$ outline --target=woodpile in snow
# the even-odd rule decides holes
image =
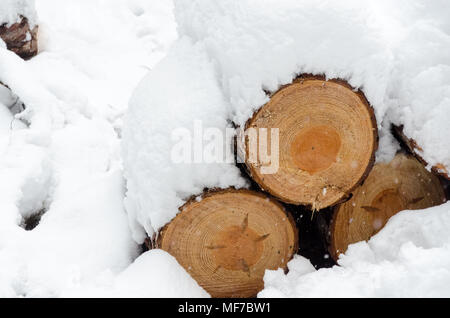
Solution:
[[[214,297],[254,297],[264,286],[263,279],[265,270],[287,269],[287,264],[302,246],[320,244],[319,242],[304,242],[312,238],[302,231],[297,218],[286,211],[310,211],[311,218],[320,220],[329,219],[321,226],[324,245],[332,259],[337,260],[340,254],[345,252],[349,244],[367,240],[382,229],[390,217],[401,211],[422,209],[442,204],[445,200],[445,193],[438,177],[425,169],[421,162],[409,154],[400,153],[389,163],[379,163],[374,166],[376,152],[378,145],[378,130],[373,110],[362,92],[355,90],[343,80],[328,80],[319,76],[303,75],[270,96],[270,101],[256,112],[247,123],[243,139],[237,142],[239,153],[244,155],[244,169],[253,185],[252,191],[232,189],[206,192],[200,199],[193,199],[181,208],[177,217],[160,232],[157,246],[173,255],[201,286]],[[279,168],[276,172],[267,174],[260,172],[267,161],[249,160],[254,154],[259,160],[261,152],[273,154],[276,150],[259,143],[251,146],[249,129],[265,133],[273,129],[278,129]],[[270,133],[267,144],[271,146]]]

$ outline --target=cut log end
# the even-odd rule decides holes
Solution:
[[[284,87],[271,96],[271,100],[256,113],[246,126],[246,138],[240,142],[245,155],[246,165],[254,180],[265,190],[286,203],[308,205],[317,210],[331,206],[346,198],[366,177],[373,165],[375,152],[378,144],[377,126],[373,110],[362,93],[355,91],[345,82],[338,80],[327,81],[320,77],[305,76]],[[264,134],[271,130],[279,128],[279,169],[276,173],[265,174],[261,168],[268,164],[261,159],[261,148],[272,155],[278,150],[272,148],[270,132],[268,146],[262,145],[260,136],[257,137],[258,147],[251,146],[250,131]],[[259,155],[251,154],[256,151]],[[256,161],[250,159],[257,157]]]
[[[182,207],[179,215],[161,231],[159,238],[159,246],[164,250],[173,255],[192,277],[213,297],[254,297],[264,287],[263,278],[266,269],[286,268],[288,262],[297,251],[297,232],[293,221],[280,204],[262,194],[246,190],[229,190],[208,193],[200,202],[193,200]]]
[[[7,24],[0,25],[0,38],[7,44],[7,49],[12,51],[24,59],[29,59],[35,56],[38,52],[38,43],[37,39],[38,31],[38,26],[35,26],[31,29],[28,19],[23,17],[21,21],[10,26],[6,25]]]
[[[368,240],[385,226],[390,217],[401,211],[423,209],[441,204],[446,201],[444,191],[438,178],[426,170],[421,163],[411,156],[398,154],[390,164],[376,164],[363,186],[357,189],[349,201],[336,207],[330,230],[330,252],[334,259],[338,260],[340,253],[345,253],[349,245],[358,242]]]

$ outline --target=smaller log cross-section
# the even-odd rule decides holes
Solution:
[[[381,163],[376,165],[363,185],[354,192],[350,200],[336,207],[330,229],[330,253],[336,261],[341,253],[345,253],[349,245],[358,242],[368,240],[385,226],[390,217],[403,210],[417,210],[439,205],[446,201],[444,190],[438,178],[426,170],[421,163],[411,156],[398,154],[390,164]]]
[[[0,38],[7,44],[7,49],[12,51],[24,59],[29,59],[35,56],[38,52],[38,42],[37,38],[38,30],[38,26],[35,26],[31,29],[28,19],[24,17],[22,17],[21,21],[10,26],[6,24],[0,25]]]
[[[246,126],[245,140],[241,141],[246,164],[250,174],[263,190],[287,203],[298,205],[307,205],[316,211],[337,204],[347,197],[366,177],[372,168],[378,143],[378,134],[376,120],[372,108],[368,103],[362,92],[353,90],[348,84],[340,80],[326,80],[322,77],[314,76],[303,76],[273,94],[269,102],[256,113]],[[259,137],[257,147],[251,146],[250,132],[264,133],[272,129],[279,129],[279,149],[270,149],[269,153],[279,152],[279,168],[276,173],[264,174],[261,168],[265,161],[250,160],[258,156],[251,153],[262,149]],[[266,143],[272,147],[272,143]]]
[[[182,207],[179,215],[160,232],[158,243],[159,247],[174,256],[185,269],[212,297],[223,298],[231,298],[253,297],[264,288],[263,277],[266,270],[286,269],[287,264],[297,251],[297,232],[293,220],[287,213],[282,205],[263,194],[245,190],[228,189],[205,194],[201,201],[192,200]]]

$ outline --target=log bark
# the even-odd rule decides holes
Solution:
[[[330,253],[336,261],[340,254],[346,252],[348,245],[369,239],[383,228],[389,219],[399,211],[423,209],[442,204],[446,199],[444,190],[437,176],[427,171],[420,162],[410,155],[398,154],[390,164],[381,163],[376,165],[362,186],[356,190],[350,200],[336,207],[330,228]]]
[[[6,24],[0,25],[0,38],[6,43],[8,50],[12,51],[24,59],[30,59],[38,53],[38,43],[37,39],[38,29],[38,25],[31,28],[27,18],[23,17],[21,21],[10,26]]]
[[[417,143],[415,140],[410,138],[404,134],[403,126],[398,126],[394,125],[392,130],[394,135],[400,142],[400,143],[406,147],[408,151],[412,153],[423,165],[428,166],[428,164],[423,158],[420,154],[423,150]],[[449,180],[450,180],[450,167],[446,167],[442,164],[438,164],[432,167],[433,172]]]
[[[378,136],[377,125],[373,110],[362,92],[356,91],[343,80],[327,80],[319,76],[304,75],[295,80],[292,84],[283,87],[271,96],[270,101],[257,112],[247,124],[245,134],[240,140],[238,147],[245,158],[245,162],[251,176],[263,190],[287,203],[298,205],[308,205],[314,210],[319,210],[336,204],[346,199],[353,190],[364,181],[373,166],[376,150],[378,146]],[[267,132],[260,129],[279,129],[279,170],[275,173],[265,174],[261,168],[268,164],[261,157],[261,153],[266,152],[272,154],[278,149],[272,149],[270,132],[267,147],[257,140],[257,147],[252,146],[250,135],[256,130],[260,135]]]
[[[256,296],[259,291],[264,288],[263,277],[266,269],[286,268],[288,262],[297,251],[298,234],[293,220],[281,204],[263,194],[247,190],[239,190],[230,189],[211,192],[204,195],[201,201],[193,199],[181,208],[178,216],[161,231],[158,240],[158,246],[172,255],[201,286],[214,297],[231,297],[236,298]]]
[[[12,105],[14,101],[13,95],[11,91],[8,86],[4,84],[0,81],[0,103],[8,107]]]

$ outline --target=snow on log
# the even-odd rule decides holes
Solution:
[[[9,25],[7,23],[0,25],[0,37],[6,44],[8,49],[12,51],[24,59],[29,59],[36,55],[38,51],[37,36],[38,30],[38,26],[31,27],[29,22],[27,18],[22,17],[20,22]]]
[[[193,199],[180,209],[180,214],[159,233],[158,246],[173,255],[177,260],[199,284],[214,297],[253,297],[264,288],[263,277],[267,269],[275,270],[279,268],[285,268],[297,250],[297,231],[292,218],[285,210],[281,204],[263,194],[245,190],[228,189],[205,194],[201,201]]]
[[[0,81],[0,104],[2,104],[8,107],[12,105],[14,101],[14,99],[12,93],[8,87],[8,86],[4,84]]]
[[[356,91],[342,80],[327,80],[322,77],[305,75],[297,79],[291,84],[283,87],[271,97],[270,101],[258,111],[246,125],[245,141],[240,140],[245,153],[246,165],[253,179],[267,192],[287,203],[311,206],[313,210],[319,210],[336,204],[347,197],[365,178],[372,168],[378,143],[378,134],[376,120],[372,108],[361,91]],[[260,128],[273,129],[279,128],[279,171],[272,174],[264,174],[261,168],[266,163],[262,160],[252,160],[252,149],[258,149],[260,156],[262,151],[274,152],[260,147],[260,138],[258,138],[258,148],[251,148],[249,135],[254,127],[259,134],[266,132]]]
[[[349,245],[361,241],[367,240],[381,230],[392,216],[403,210],[417,210],[439,205],[446,201],[444,190],[438,178],[426,170],[421,163],[411,156],[399,154],[389,164],[381,163],[376,165],[362,186],[356,190],[350,200],[336,207],[330,227],[330,253],[336,261],[341,253],[345,253]]]
[[[415,140],[410,138],[404,134],[403,126],[395,126],[394,124],[393,129],[394,134],[399,141],[406,146],[407,149],[421,162],[426,166],[429,164],[423,158],[421,154],[423,150],[417,143]],[[444,177],[450,181],[450,167],[447,167],[442,164],[437,164],[431,167],[431,169],[433,172]]]

